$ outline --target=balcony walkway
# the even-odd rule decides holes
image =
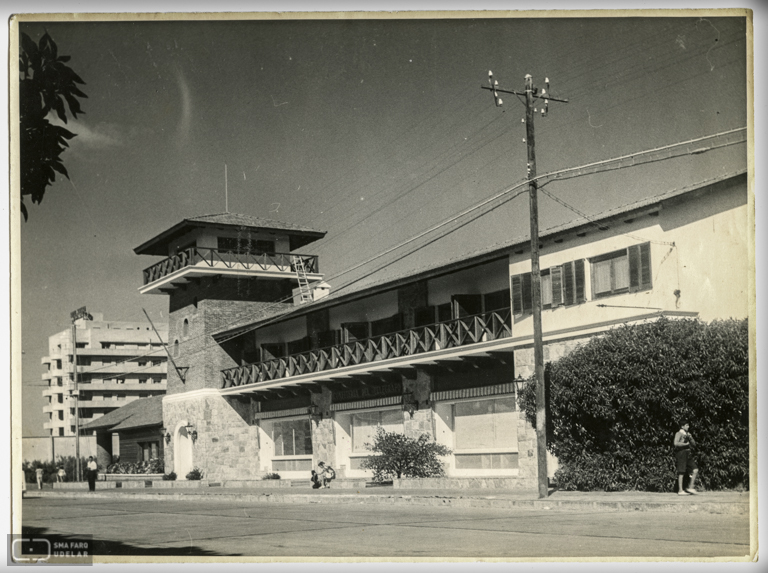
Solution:
[[[333,346],[223,370],[222,375],[222,388],[227,389],[259,383],[287,379],[295,376],[332,371],[349,367],[360,366],[388,360],[419,355],[504,339],[511,337],[511,309],[505,309],[483,314],[474,315],[421,327],[349,342]]]

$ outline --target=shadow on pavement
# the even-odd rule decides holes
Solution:
[[[92,554],[99,557],[116,556],[217,556],[221,555],[236,556],[243,555],[239,553],[224,554],[213,551],[206,550],[194,545],[185,547],[141,547],[118,541],[94,539]],[[47,528],[27,526],[22,526],[22,534],[27,537],[36,537],[50,535]],[[57,539],[77,541],[83,538],[74,534],[56,534]]]

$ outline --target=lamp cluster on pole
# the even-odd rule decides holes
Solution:
[[[489,70],[489,86],[480,87],[492,91],[495,105],[499,107],[504,104],[498,93],[507,93],[524,97],[526,133],[527,153],[527,177],[529,185],[531,269],[532,281],[532,304],[534,335],[534,372],[536,383],[536,426],[538,473],[538,490],[540,499],[548,496],[548,482],[546,452],[546,399],[544,373],[543,338],[541,315],[541,283],[539,259],[539,237],[534,123],[534,115],[538,110],[537,101],[542,102],[541,113],[542,117],[547,116],[549,100],[567,103],[566,99],[552,97],[549,93],[549,78],[545,78],[546,87],[540,90],[533,85],[531,74],[525,76],[525,91],[505,90],[501,88]]]

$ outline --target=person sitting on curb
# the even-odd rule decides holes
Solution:
[[[335,471],[330,465],[326,466],[324,462],[320,461],[318,464],[318,476],[319,480],[322,484],[322,488],[330,488],[330,483],[336,476]]]
[[[696,445],[692,437],[688,432],[689,427],[689,423],[682,423],[679,431],[675,434],[674,441],[676,464],[676,468],[678,476],[678,495],[691,495],[696,494],[695,485],[698,469],[694,459],[690,447]],[[691,477],[688,487],[684,489],[684,477],[689,474]]]

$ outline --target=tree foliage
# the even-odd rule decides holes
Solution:
[[[406,477],[423,478],[444,476],[444,471],[439,456],[449,455],[451,451],[445,446],[433,442],[428,435],[423,434],[417,439],[409,438],[402,434],[394,432],[386,432],[382,427],[378,427],[372,444],[365,444],[367,449],[377,454],[366,459],[360,466],[364,469],[369,469],[374,472],[373,480],[381,482],[388,479]]]
[[[681,423],[687,421],[697,444],[694,452],[699,468],[700,483],[707,489],[748,487],[749,466],[748,395],[749,390],[748,321],[718,321],[708,324],[695,320],[660,320],[650,323],[616,328],[602,337],[595,338],[565,357],[546,366],[548,381],[548,449],[558,458],[559,466],[555,476],[558,486],[565,489],[618,491],[622,490],[669,491],[675,482],[673,438]],[[519,402],[529,421],[535,425],[535,385],[531,379],[524,385]]]
[[[86,83],[66,64],[71,56],[60,56],[55,42],[46,31],[37,45],[27,34],[22,32],[19,62],[20,92],[20,115],[21,209],[26,221],[28,214],[24,201],[24,195],[30,195],[33,203],[41,203],[47,186],[54,182],[57,172],[69,178],[68,174],[60,156],[68,145],[67,141],[77,135],[64,128],[51,124],[47,117],[52,111],[65,125],[68,120],[66,110],[67,105],[73,118],[82,113],[78,99],[87,97],[76,85]]]

